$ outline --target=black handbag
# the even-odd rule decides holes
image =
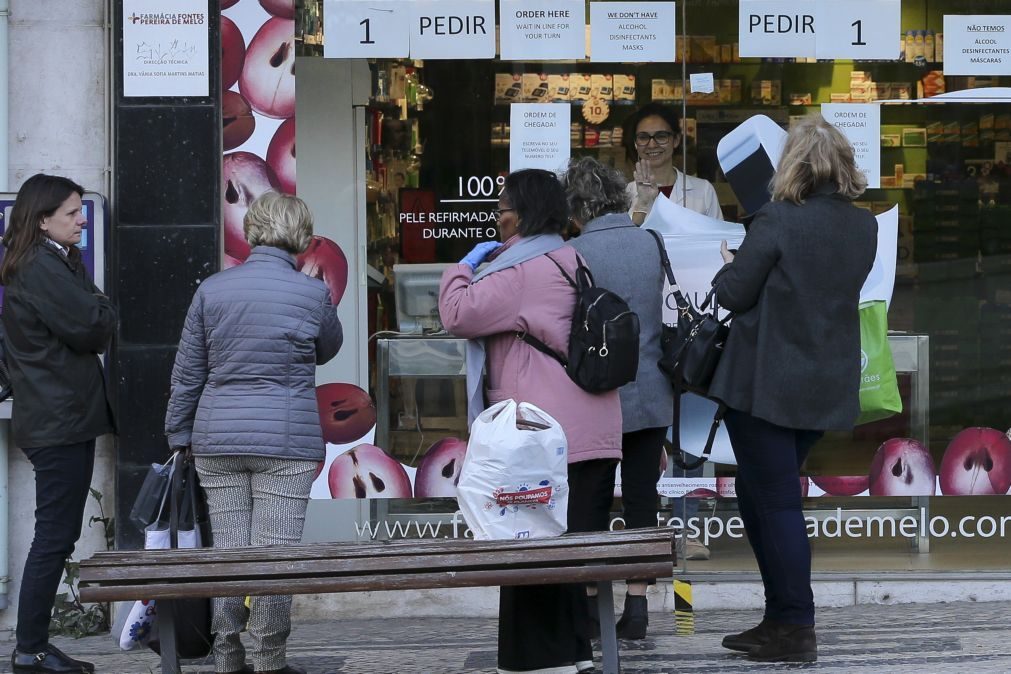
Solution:
[[[189,451],[175,455],[175,468],[172,473],[170,497],[170,539],[172,548],[178,548],[178,534],[180,530],[199,529],[201,545],[207,547],[211,545],[210,529],[206,511],[206,503],[199,483],[193,459]],[[178,657],[188,659],[205,657],[211,653],[215,634],[211,631],[212,617],[212,600],[208,598],[188,598],[157,602],[159,620],[172,619]],[[149,645],[152,650],[160,654],[160,642],[152,640]]]
[[[164,464],[151,464],[129,514],[129,520],[133,523],[143,532],[145,528],[157,521],[167,500],[171,484],[172,467],[174,463],[174,457]]]
[[[716,435],[727,407],[717,400],[718,408],[713,420],[704,449],[696,460],[688,462],[681,457],[684,453],[680,443],[680,403],[682,394],[688,392],[709,398],[708,390],[729,335],[731,314],[719,319],[715,285],[706,296],[699,311],[686,299],[678,286],[662,238],[654,231],[648,229],[658,245],[664,271],[671,289],[665,300],[667,307],[677,312],[677,324],[671,325],[663,324],[661,332],[662,355],[657,365],[670,381],[674,390],[672,436],[674,450],[672,457],[676,465],[685,470],[691,470],[703,464],[711,454]]]

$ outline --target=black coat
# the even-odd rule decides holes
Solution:
[[[814,430],[850,430],[858,416],[860,367],[859,293],[875,259],[878,226],[874,217],[836,193],[833,188],[821,188],[799,205],[788,202],[770,202],[757,213],[734,261],[723,268],[714,280],[720,305],[736,313],[724,352],[709,393],[733,408],[784,427]]]
[[[7,363],[10,370],[13,390],[12,432],[15,443],[22,448],[57,446],[84,442],[114,430],[114,422],[107,396],[104,373],[98,354],[103,352],[111,339],[117,320],[117,313],[113,305],[94,285],[81,263],[68,260],[50,244],[38,245],[16,272],[4,290],[2,319],[5,333]]]

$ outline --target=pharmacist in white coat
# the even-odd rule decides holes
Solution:
[[[674,166],[674,155],[682,140],[680,116],[674,108],[653,102],[644,106],[626,120],[624,137],[628,158],[635,163],[634,180],[625,187],[631,202],[630,214],[634,223],[640,225],[645,221],[655,201],[661,193],[670,200],[689,209],[716,219],[723,219],[717,195],[713,186],[706,180],[684,174]]]

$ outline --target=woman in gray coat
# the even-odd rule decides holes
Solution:
[[[635,225],[628,215],[629,199],[621,173],[588,156],[572,160],[563,178],[572,220],[581,234],[569,242],[585,259],[596,284],[622,297],[639,318],[640,355],[636,379],[619,389],[622,415],[622,458],[621,462],[623,514],[627,528],[655,527],[657,523],[658,496],[656,487],[659,475],[663,441],[673,418],[673,388],[656,364],[661,356],[660,338],[664,272],[657,242],[653,235]],[[648,621],[645,581],[629,582],[623,614],[617,625],[618,636],[627,639],[645,638]]]
[[[190,448],[208,504],[214,547],[227,548],[298,543],[301,537],[310,488],[325,453],[315,393],[315,368],[337,354],[342,342],[342,330],[327,285],[296,270],[296,256],[307,248],[312,238],[312,215],[298,197],[269,192],[252,203],[244,219],[244,232],[253,252],[242,265],[217,273],[200,284],[188,312],[175,363],[165,427],[171,448]],[[302,671],[286,665],[285,647],[290,628],[291,596],[252,597],[248,614],[242,597],[215,598],[213,613],[215,667],[217,672],[264,672],[290,674]],[[246,624],[254,642],[253,671],[248,668],[239,635]]]
[[[722,245],[726,264],[714,280],[720,305],[735,313],[727,343],[708,392],[729,406],[724,419],[738,464],[736,483],[739,510],[765,585],[765,614],[761,625],[723,640],[724,647],[749,653],[749,658],[761,661],[816,661],[813,596],[810,581],[811,553],[801,506],[800,469],[810,449],[826,430],[851,430],[858,415],[861,350],[858,306],[860,291],[875,258],[877,223],[872,215],[850,203],[866,188],[866,180],[855,164],[853,149],[844,136],[817,114],[791,128],[772,186],[772,201],[757,212],[736,258]]]

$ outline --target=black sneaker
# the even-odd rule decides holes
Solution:
[[[47,644],[43,650],[36,653],[26,653],[16,650],[12,653],[11,660],[12,671],[17,674],[24,673],[63,673],[92,674],[95,670],[94,664],[89,662],[77,660],[67,655],[51,644]]]

